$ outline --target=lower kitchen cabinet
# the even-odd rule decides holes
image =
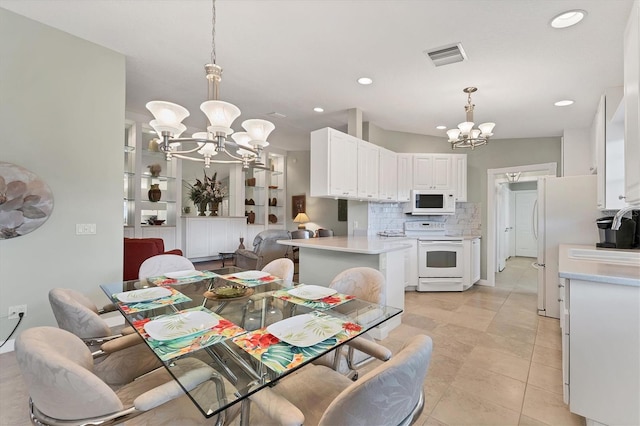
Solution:
[[[594,421],[608,425],[640,425],[640,287],[576,279],[560,279],[560,289],[564,392],[565,402],[568,401],[571,411]]]
[[[218,257],[221,252],[233,252],[238,248],[239,242],[239,236],[247,236],[247,226],[245,217],[185,217],[183,220],[183,247],[185,252],[185,256],[191,260],[204,260]],[[247,245],[246,239],[244,244]]]

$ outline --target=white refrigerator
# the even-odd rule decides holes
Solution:
[[[558,276],[559,244],[582,244],[594,246],[600,240],[595,220],[603,214],[597,209],[596,192],[597,184],[595,175],[552,177],[539,177],[537,188],[538,193],[537,204],[537,227],[535,234],[538,244],[538,253],[536,266],[538,270],[538,314],[549,317],[559,318],[560,309],[558,287],[559,281]]]

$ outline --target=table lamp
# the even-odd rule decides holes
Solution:
[[[305,224],[304,226],[305,223],[310,221],[309,217],[303,212],[299,212],[296,216],[293,221],[295,223],[299,223],[298,228],[299,229],[306,229]]]

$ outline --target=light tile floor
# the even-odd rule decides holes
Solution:
[[[507,263],[507,268],[496,276],[496,287],[475,286],[464,293],[406,293],[406,307],[401,326],[394,330],[382,343],[397,353],[408,338],[420,333],[430,335],[434,342],[434,352],[424,387],[426,398],[425,409],[415,425],[585,425],[584,418],[571,413],[562,401],[561,344],[558,320],[537,316],[536,270],[531,267],[532,258],[512,258]],[[0,356],[0,426],[17,426],[30,424],[27,412],[27,393],[12,352]],[[374,362],[368,368],[375,368]]]
[[[395,351],[399,350],[407,338],[419,333],[430,335],[434,342],[434,351],[424,388],[426,397],[425,408],[416,425],[585,425],[585,419],[570,412],[562,400],[561,339],[559,320],[537,316],[537,271],[531,266],[532,258],[511,258],[504,271],[496,275],[496,287],[475,286],[463,293],[406,293],[403,323],[382,343]]]

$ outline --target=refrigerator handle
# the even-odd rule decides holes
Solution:
[[[535,238],[538,239],[537,219],[538,213],[537,209],[538,205],[538,200],[536,199],[534,203],[533,209],[532,212],[532,230]]]

